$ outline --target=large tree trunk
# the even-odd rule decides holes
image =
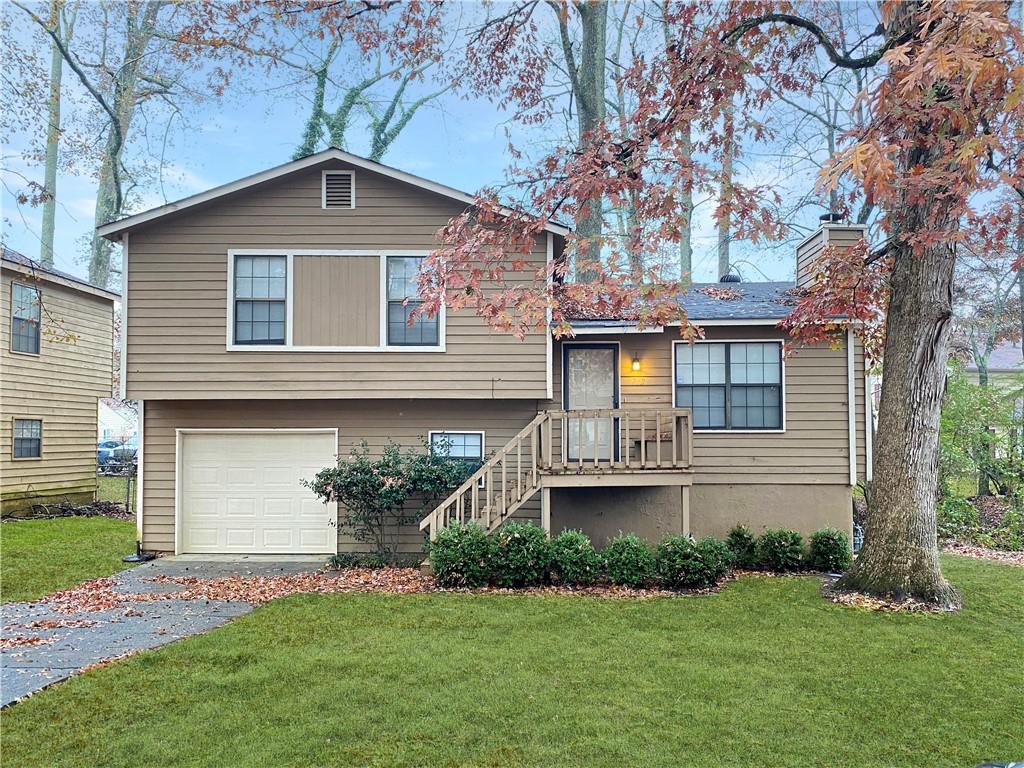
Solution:
[[[684,184],[681,196],[680,237],[679,243],[680,279],[692,282],[692,218],[694,206],[693,201],[693,184],[688,182]],[[687,158],[692,159],[692,128],[688,124],[683,131],[681,137]]]
[[[51,61],[48,96],[48,120],[44,160],[44,187],[47,193],[42,206],[40,261],[43,265],[52,267],[54,263],[54,247],[57,176],[59,156],[59,143],[61,128],[61,91],[63,64],[63,56],[56,42],[51,42]],[[50,22],[57,35],[63,37],[66,44],[70,41],[72,22],[65,26],[63,22],[64,0],[51,0]]]
[[[595,0],[578,6],[582,30],[578,79],[578,87],[576,95],[579,137],[581,142],[587,133],[600,125],[606,116],[605,96],[608,6],[606,0]],[[579,255],[586,262],[596,262],[600,259],[603,230],[603,200],[599,197],[581,203],[575,219],[577,233],[585,245]],[[577,269],[576,281],[585,282],[594,278],[593,271],[586,269]]]
[[[952,319],[952,286],[955,256],[953,245],[930,246],[921,254],[914,254],[903,244],[895,257],[884,357],[884,372],[873,461],[872,502],[868,510],[865,545],[851,569],[839,582],[839,588],[891,595],[897,599],[912,597],[950,608],[959,605],[959,594],[942,578],[938,558],[935,507],[937,491],[939,417],[944,390]]]
[[[734,129],[734,109],[731,101],[726,107],[723,116],[723,137],[721,165],[722,171],[719,192],[719,207],[717,219],[717,235],[718,279],[729,273],[731,269],[730,251],[731,225],[732,218],[731,213],[733,162],[735,148],[733,139]]]

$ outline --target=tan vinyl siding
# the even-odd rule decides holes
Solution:
[[[95,493],[96,486],[97,399],[110,396],[112,387],[112,301],[51,283],[39,277],[26,277],[4,268],[0,288],[0,356],[0,475],[4,508],[15,508],[31,501],[59,501],[64,497]],[[11,285],[14,281],[40,289],[43,308],[40,356],[11,353]],[[12,459],[12,431],[14,418],[43,420],[41,459]],[[70,334],[78,337],[73,341],[63,340]]]
[[[411,250],[428,251],[436,247],[436,232],[463,209],[458,203],[367,171],[355,173],[356,209],[321,209],[321,171],[323,167],[345,168],[335,161],[140,227],[129,235],[128,397],[138,399],[449,398],[539,398],[547,392],[544,333],[530,333],[523,342],[508,334],[490,331],[472,312],[450,313],[447,319],[446,352],[375,352],[227,351],[227,254],[230,249],[277,249],[349,251]],[[546,238],[539,237],[532,258],[538,266],[546,257]],[[511,280],[532,280],[532,272],[510,275]]]
[[[174,551],[175,430],[186,428],[339,428],[339,453],[346,454],[365,439],[372,452],[379,452],[389,440],[408,448],[418,447],[431,430],[485,431],[485,455],[500,448],[536,415],[538,404],[535,400],[494,402],[478,401],[355,401],[334,399],[299,402],[238,401],[234,402],[163,401],[151,400],[145,404],[144,464],[144,547],[158,551]],[[415,525],[401,531],[400,550],[412,554],[422,550],[423,537]],[[365,550],[369,545],[354,543],[348,535],[340,534],[339,547],[342,551]],[[538,499],[521,512],[524,518],[539,519]]]
[[[294,259],[294,344],[309,346],[377,346],[380,338],[380,265],[378,257],[352,257],[298,256]]]
[[[819,229],[805,242],[797,247],[796,260],[796,280],[797,286],[803,288],[808,286],[813,282],[815,261],[821,254],[825,245],[824,230]]]
[[[825,345],[801,348],[785,361],[785,433],[694,433],[694,457],[695,483],[770,484],[849,484],[849,440],[847,354],[844,346],[834,350]],[[612,337],[586,337],[586,341],[620,341],[620,403],[623,408],[663,405],[671,408],[673,400],[672,342],[679,338],[674,328],[660,333],[628,334]],[[741,328],[706,327],[707,340],[753,340],[784,339],[783,332],[770,326]],[[561,397],[561,343],[555,343],[555,393]],[[640,357],[641,371],[635,373],[631,367],[634,354]],[[863,391],[862,366],[859,385]],[[859,430],[863,432],[863,421],[859,419]]]

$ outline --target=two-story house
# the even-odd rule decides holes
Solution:
[[[111,395],[113,366],[113,310],[117,294],[46,266],[4,247],[0,261],[0,317],[0,380],[0,506],[3,512],[18,512],[39,504],[94,501],[97,488],[96,468],[97,400]]]
[[[579,526],[600,542],[621,530],[656,537],[668,531],[722,534],[734,524],[786,526],[808,531],[824,526],[851,527],[851,486],[868,471],[871,435],[865,429],[863,356],[851,336],[784,356],[779,320],[791,310],[790,284],[730,284],[738,298],[722,299],[696,285],[682,300],[707,334],[700,344],[683,344],[674,328],[640,331],[627,318],[579,318],[570,341],[537,331],[522,340],[490,330],[470,312],[447,312],[409,324],[419,262],[437,246],[436,231],[473,202],[465,193],[341,151],[331,149],[100,228],[99,234],[122,244],[125,262],[124,376],[127,397],[141,402],[139,525],[146,550],[184,553],[327,553],[359,547],[335,528],[337,510],[319,503],[300,483],[363,441],[376,450],[390,441],[413,447],[422,439],[450,441],[453,455],[484,460],[482,468],[421,523],[402,532],[401,547],[410,553],[422,551],[424,538],[455,519],[476,520],[493,529],[511,515],[533,517],[550,530]],[[828,224],[798,248],[801,279],[826,239],[856,241],[860,229]],[[533,256],[538,265],[560,253],[568,230],[552,223],[537,239]]]

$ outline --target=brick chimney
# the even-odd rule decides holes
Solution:
[[[838,247],[851,247],[867,236],[867,225],[844,223],[839,214],[829,213],[819,217],[820,223],[819,228],[796,246],[796,282],[798,287],[807,287],[813,282],[815,262],[827,245]]]

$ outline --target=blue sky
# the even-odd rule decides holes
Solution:
[[[288,161],[300,139],[307,113],[309,86],[282,90],[280,83],[269,80],[263,89],[258,74],[251,73],[244,96],[237,92],[221,100],[210,99],[190,105],[186,125],[179,122],[170,134],[171,142],[161,179],[154,178],[134,195],[127,213],[134,213],[178,199]],[[387,164],[470,192],[502,181],[508,159],[506,131],[510,117],[488,101],[467,99],[450,93],[417,114],[382,160]],[[86,273],[85,256],[93,222],[95,182],[89,175],[62,174],[58,180],[58,207],[55,243],[56,267],[83,277]],[[38,256],[41,210],[17,205],[5,187],[2,199],[5,243],[31,257]],[[736,243],[733,254],[745,279],[790,279],[793,271],[792,245],[779,246],[772,253]],[[694,280],[716,280],[715,230],[711,217],[713,204],[709,202],[697,209],[694,238]],[[815,178],[779,178],[770,163],[752,154],[745,158],[743,174],[790,189],[808,189]],[[20,154],[24,147],[16,139],[2,151],[6,169],[42,182],[42,167],[25,162]],[[528,146],[552,132],[562,132],[562,125],[531,127],[530,132],[511,126],[517,146]],[[367,136],[361,127],[350,132],[350,151],[367,154]],[[135,136],[128,162],[154,152]]]

